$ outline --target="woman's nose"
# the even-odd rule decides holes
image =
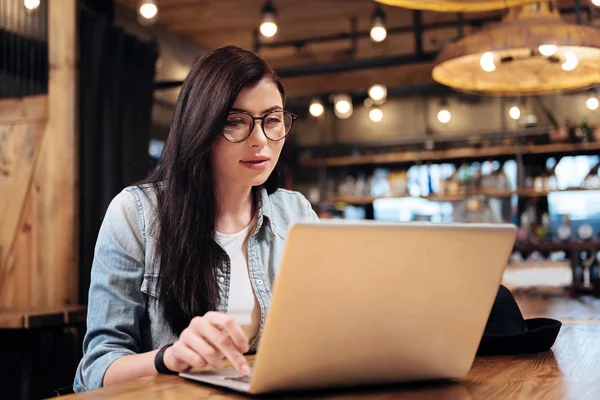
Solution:
[[[250,142],[251,140],[251,145],[256,147],[260,146],[264,146],[267,142],[267,138],[262,127],[262,124],[257,121],[256,122],[249,138]]]

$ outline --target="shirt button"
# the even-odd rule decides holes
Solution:
[[[262,285],[263,283],[264,282],[260,279],[258,279],[257,282],[257,284]]]
[[[225,279],[224,277],[219,277],[218,280],[219,283],[224,283]]]

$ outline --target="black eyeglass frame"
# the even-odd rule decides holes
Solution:
[[[263,133],[268,140],[275,141],[280,141],[287,137],[289,133],[292,129],[295,121],[297,120],[298,116],[294,114],[289,111],[283,110],[274,110],[269,112],[261,117],[255,117],[250,113],[246,111],[232,111],[228,113],[228,116],[232,114],[243,114],[247,115],[251,118],[252,122],[248,131],[247,135],[242,139],[237,141],[233,141],[228,138],[225,134],[225,128],[221,132],[223,136],[228,142],[233,143],[240,143],[248,139],[251,135],[254,129],[256,120],[260,120],[261,128]],[[270,115],[275,113],[283,113],[291,116],[292,121],[289,128],[283,137],[277,139],[273,139],[269,137],[264,128],[264,119]]]

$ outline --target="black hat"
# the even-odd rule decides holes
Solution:
[[[505,286],[501,285],[498,292],[485,328],[483,336],[476,355],[511,355],[536,353],[550,349],[553,345],[562,325],[560,321],[547,318],[537,318],[525,320],[512,294]]]

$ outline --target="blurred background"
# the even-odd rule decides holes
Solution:
[[[94,244],[108,203],[124,187],[143,178],[161,155],[180,87],[194,61],[215,48],[233,44],[256,52],[273,66],[287,90],[287,108],[299,116],[285,146],[280,163],[286,188],[303,192],[320,217],[355,220],[514,223],[520,228],[505,275],[505,283],[516,291],[575,298],[600,297],[600,175],[600,0],[525,1],[455,0],[0,0],[0,333],[4,339],[0,348],[0,396],[27,398],[53,395],[56,389],[70,386],[81,346]]]

